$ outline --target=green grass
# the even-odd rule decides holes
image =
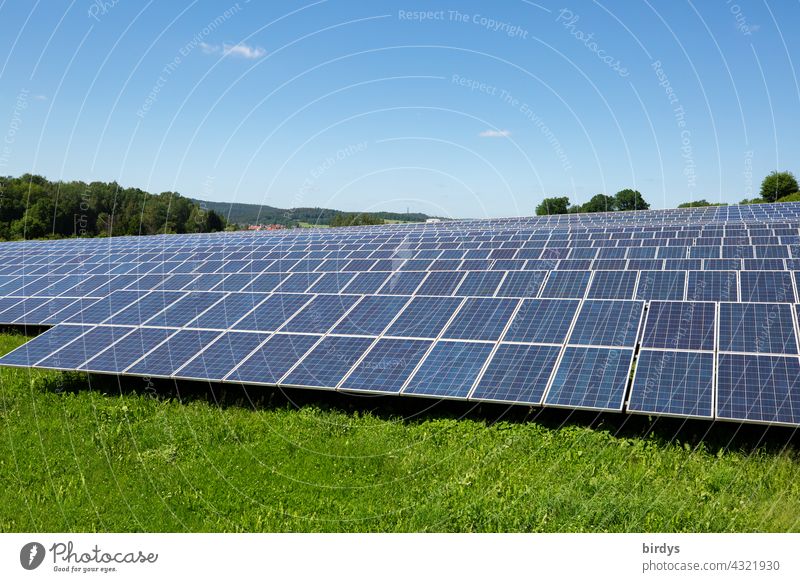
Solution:
[[[3,367],[0,372],[0,531],[745,531],[799,531],[800,467],[794,448],[783,446],[793,439],[792,432],[758,428],[716,427],[699,422],[688,428],[675,421],[651,422],[645,418],[550,416],[513,409],[508,420],[498,420],[505,407],[483,408],[477,412],[427,401],[350,398],[299,393],[304,400],[295,406],[274,390],[250,390],[264,398],[252,404],[234,389],[216,404],[207,387],[177,386],[185,398],[180,403],[168,384],[159,392],[140,379],[121,389],[114,379]],[[0,350],[4,353],[26,341],[23,336],[0,335]]]

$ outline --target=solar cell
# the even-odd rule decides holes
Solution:
[[[113,315],[118,313],[139,300],[143,293],[136,291],[116,291],[108,296],[96,302],[93,302],[84,309],[71,317],[65,320],[65,322],[72,323],[87,323],[85,324],[100,323],[106,320]]]
[[[447,296],[452,295],[463,277],[465,273],[450,271],[439,271],[429,273],[423,282],[416,291],[416,295],[436,295]]]
[[[714,354],[682,351],[641,349],[639,353],[628,407],[628,411],[653,414],[712,418],[712,392],[714,369]]]
[[[738,288],[737,273],[734,271],[690,271],[688,278],[688,299],[696,301],[737,301],[738,297]]]
[[[204,330],[181,330],[170,337],[163,343],[149,353],[145,354],[143,358],[124,371],[128,374],[168,377],[196,355],[219,336],[219,332]]]
[[[381,294],[406,295],[412,295],[425,277],[427,273],[423,272],[409,271],[407,272],[396,272],[392,273],[386,282],[377,293]]]
[[[291,332],[318,333],[324,333],[333,327],[358,300],[356,296],[342,295],[318,295],[297,313],[287,324],[283,326],[282,331]]]
[[[520,271],[518,272],[508,272],[496,294],[498,297],[537,297],[547,271]]]
[[[266,294],[248,293],[232,293],[223,297],[223,298],[212,310],[208,310],[202,313],[195,319],[185,324],[189,327],[194,327],[212,329],[226,329],[231,327],[241,318],[251,311],[262,301],[268,296]]]
[[[468,271],[466,275],[454,294],[460,296],[493,296],[504,277],[504,273],[495,271]]]
[[[540,404],[549,379],[559,354],[560,348],[553,346],[510,344],[500,344],[471,396],[472,399],[481,400],[531,404],[536,405]]]
[[[670,302],[652,301],[649,306],[641,346],[652,348],[698,350],[714,351],[715,305],[709,302]]]
[[[545,405],[565,407],[620,411],[622,407],[633,354],[633,349],[619,349],[575,347],[566,347],[550,387],[544,398]]]

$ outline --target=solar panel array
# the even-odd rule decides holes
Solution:
[[[800,425],[800,352],[798,338],[800,267],[800,204],[781,204],[323,229],[0,243],[0,324],[54,326],[0,360],[2,365],[319,389],[754,422]]]

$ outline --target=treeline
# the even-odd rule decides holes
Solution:
[[[229,222],[244,226],[260,224],[278,224],[290,227],[294,227],[301,224],[322,225],[332,225],[335,218],[342,215],[351,216],[361,214],[333,209],[314,207],[302,207],[286,209],[264,205],[243,203],[232,203],[192,200],[214,210]],[[391,221],[424,222],[430,216],[421,213],[372,212],[370,216]]]
[[[639,191],[630,189],[624,189],[611,196],[603,194],[597,194],[584,204],[580,205],[571,205],[568,196],[560,197],[546,198],[536,207],[536,214],[541,215],[596,212],[628,211],[633,210],[646,210],[651,206],[644,199]]]
[[[612,196],[598,194],[592,197],[587,203],[580,205],[571,205],[568,197],[559,197],[545,198],[536,208],[536,215],[621,211],[649,209],[650,205],[645,201],[640,192],[630,189],[625,189]],[[751,204],[781,202],[793,202],[800,201],[800,194],[797,180],[791,172],[787,171],[780,172],[774,171],[762,180],[759,197],[741,200],[740,204]],[[677,208],[686,208],[716,206],[723,206],[727,203],[711,203],[704,199],[679,204]]]
[[[125,188],[114,182],[52,182],[41,176],[26,174],[19,177],[0,177],[0,239],[5,240],[81,236],[144,235],[166,233],[190,233],[222,231],[226,226],[225,220],[214,210],[207,209],[175,192],[165,192],[155,195],[136,188]]]

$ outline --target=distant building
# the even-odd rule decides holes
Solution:
[[[437,218],[427,218],[426,221],[426,223],[437,223],[441,222],[441,219]]]
[[[255,231],[268,230],[281,230],[288,228],[284,225],[280,224],[269,224],[267,225],[261,224],[257,225],[248,225],[247,230]]]

